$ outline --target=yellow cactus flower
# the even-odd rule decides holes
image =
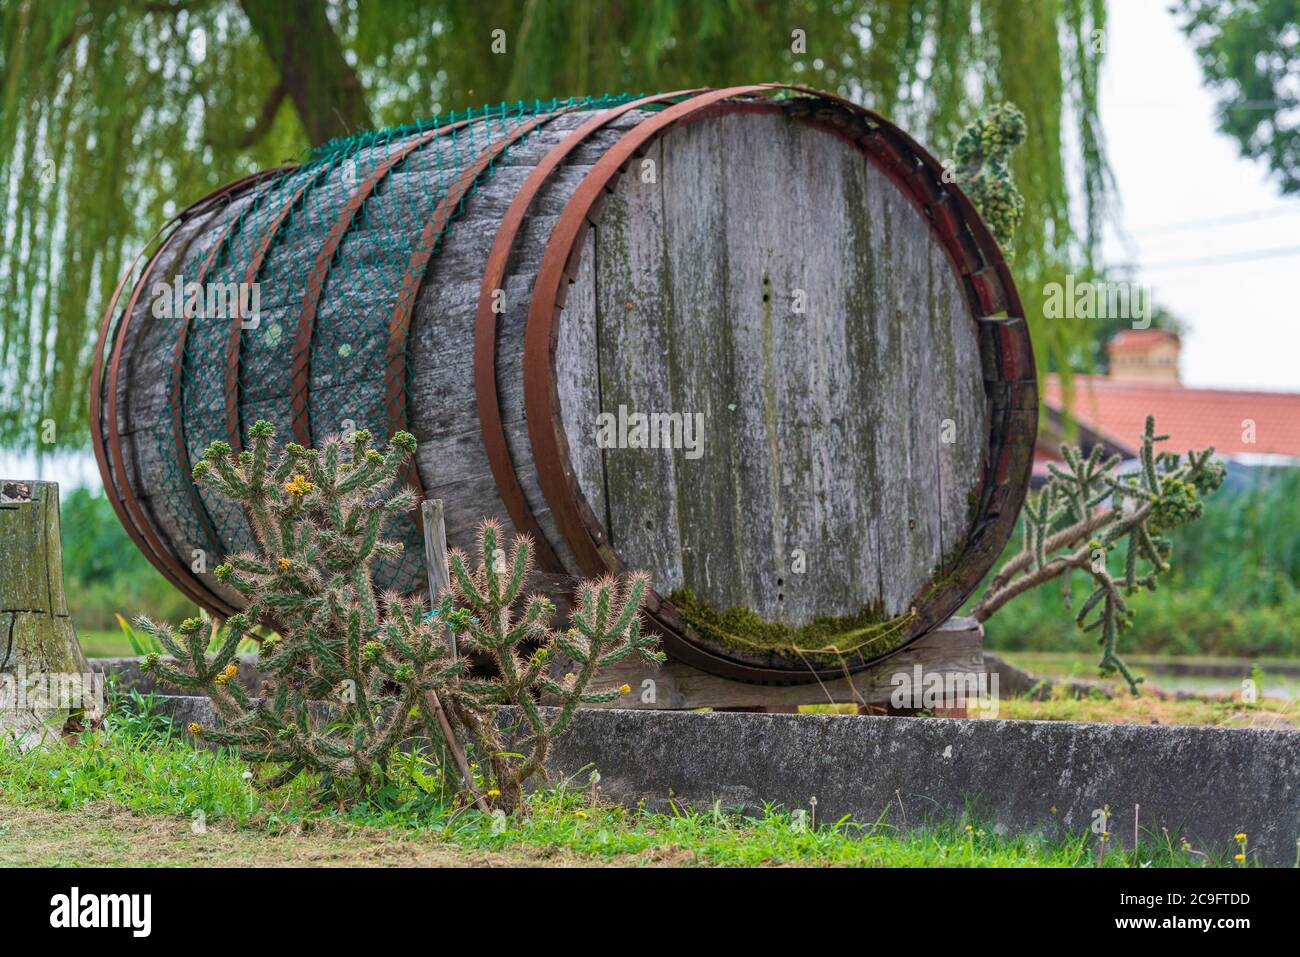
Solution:
[[[299,474],[295,474],[290,482],[286,483],[283,487],[286,492],[292,495],[300,497],[311,491],[314,487],[313,483],[308,482],[305,475]]]
[[[222,685],[226,684],[229,680],[229,676],[223,672],[215,677],[214,681],[218,685]]]
[[[286,571],[290,569],[292,565],[292,561],[288,558],[282,558],[279,559],[278,565],[281,571]]]

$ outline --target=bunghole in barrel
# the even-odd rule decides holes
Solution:
[[[185,209],[123,280],[104,315],[90,395],[100,469],[119,515],[140,548],[180,588],[217,615],[237,609],[238,597],[211,574],[223,554],[253,545],[241,509],[195,486],[190,469],[214,439],[240,449],[258,418],[304,446],[358,427],[382,437],[406,428],[420,443],[410,484],[445,503],[450,545],[467,545],[483,515],[533,536],[545,587],[560,591],[569,578],[642,567],[655,582],[648,610],[671,656],[726,677],[773,684],[860,669],[947,619],[979,582],[1007,540],[1027,486],[1038,411],[1032,353],[1017,293],[996,243],[964,194],[929,154],[885,119],[826,93],[769,85],[505,106],[330,143],[304,164],[245,178]],[[382,584],[407,591],[426,587],[415,515],[389,529],[406,546],[402,559],[377,570]]]

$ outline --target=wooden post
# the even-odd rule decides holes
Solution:
[[[450,574],[447,563],[447,554],[444,506],[441,499],[425,500],[421,505],[426,570],[429,586],[431,608],[435,605],[440,594],[450,586]],[[455,635],[448,628],[447,635],[448,644],[454,659],[458,654]]]
[[[102,696],[94,693],[101,679],[94,677],[76,637],[65,598],[60,531],[58,485],[53,482],[0,480],[0,733],[14,734],[21,743],[36,743],[87,713],[98,719],[102,708]]]
[[[438,595],[450,585],[450,578],[447,563],[447,551],[443,501],[438,499],[421,502],[426,569],[429,585],[431,609],[437,600]],[[435,716],[458,771],[479,809],[486,812],[490,810],[485,798],[477,790],[470,767],[457,739],[444,708],[434,691],[426,691],[425,704]],[[456,639],[451,629],[445,628],[448,645],[454,660],[457,655]]]

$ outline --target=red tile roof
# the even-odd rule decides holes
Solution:
[[[1191,388],[1173,384],[1113,380],[1100,376],[1075,376],[1071,415],[1084,427],[1124,448],[1136,451],[1147,414],[1154,415],[1157,432],[1171,436],[1161,447],[1168,451],[1181,453],[1211,445],[1223,456],[1276,454],[1300,457],[1300,393]],[[1055,375],[1048,375],[1044,384],[1044,402],[1049,409],[1062,409],[1061,385]],[[1254,443],[1243,441],[1246,419],[1254,422]]]
[[[1108,350],[1112,352],[1143,352],[1160,343],[1168,342],[1179,343],[1179,338],[1176,333],[1169,330],[1160,329],[1136,330],[1122,330],[1112,337],[1108,344]]]

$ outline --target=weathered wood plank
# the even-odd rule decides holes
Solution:
[[[570,396],[571,404],[586,403],[580,415],[586,426],[584,440],[595,446],[597,413],[610,415],[605,437],[603,481],[608,487],[609,536],[613,547],[629,556],[656,556],[656,587],[665,592],[684,583],[672,573],[680,568],[681,542],[676,502],[675,461],[680,451],[671,447],[672,434],[651,426],[671,419],[647,419],[641,429],[635,416],[682,416],[686,411],[674,405],[668,365],[662,360],[671,347],[668,337],[670,301],[665,281],[663,201],[658,171],[664,160],[657,142],[643,158],[656,170],[653,177],[641,175],[645,166],[635,162],[608,200],[595,233],[594,270],[580,277],[569,298],[582,286],[581,298],[592,297],[599,316],[599,329],[581,348],[598,353],[599,397],[593,404],[590,396]],[[561,335],[574,340],[581,329],[561,327]]]
[[[960,280],[945,252],[937,245],[930,250],[931,274],[930,278],[931,312],[935,319],[935,344],[942,363],[934,382],[940,420],[938,454],[939,458],[940,528],[941,551],[945,561],[952,561],[968,535],[971,516],[971,496],[978,484],[986,448],[986,424],[982,366],[980,360],[977,329],[960,285]]]
[[[938,428],[932,416],[917,422],[910,397],[914,391],[927,389],[932,376],[918,350],[921,331],[928,322],[929,262],[918,253],[917,232],[929,242],[928,228],[886,176],[868,166],[868,198],[873,248],[876,253],[871,285],[876,350],[879,357],[875,387],[884,398],[875,425],[876,472],[882,493],[878,522],[882,571],[882,599],[886,615],[905,613],[917,591],[927,583],[938,558],[937,524],[926,513],[937,509],[937,452],[926,463],[920,448],[922,432]]]
[[[725,172],[744,168],[725,153],[725,139],[717,123],[690,124],[663,139],[661,169],[664,241],[671,308],[666,315],[668,349],[660,361],[667,366],[672,411],[703,417],[702,456],[687,460],[685,450],[674,450],[676,489],[662,492],[664,502],[674,502],[680,536],[680,567],[675,554],[628,554],[629,564],[650,570],[655,583],[679,581],[705,596],[728,594],[725,590],[741,555],[745,508],[734,483],[737,452],[731,421],[736,401],[731,385],[733,375],[726,288],[725,221],[722,188]]]
[[[568,443],[569,455],[579,487],[596,516],[608,526],[605,480],[607,450],[601,448],[597,440],[598,417],[602,410],[600,368],[601,335],[598,326],[598,305],[594,278],[598,253],[596,246],[597,232],[593,230],[587,233],[577,279],[573,285],[562,314],[556,353],[556,377],[561,409],[561,423]]]

